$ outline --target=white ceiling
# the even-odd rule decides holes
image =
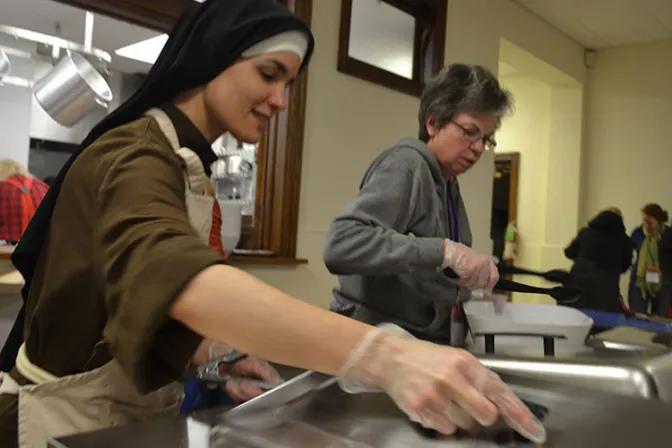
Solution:
[[[18,27],[48,34],[55,34],[55,23],[61,23],[61,38],[81,43],[84,41],[85,11],[50,0],[0,0],[0,24]],[[95,15],[93,39],[93,46],[111,54],[113,61],[109,69],[128,73],[148,71],[149,65],[121,57],[114,54],[115,49],[158,35],[159,33],[100,15]]]
[[[672,0],[513,0],[587,48],[601,48],[672,39]]]
[[[672,0],[513,0],[555,27],[587,48],[603,48],[672,38]],[[84,11],[50,0],[0,0],[0,23],[54,35],[55,23],[61,23],[61,37],[82,43],[84,38]],[[150,66],[115,55],[114,51],[121,47],[155,36],[159,33],[100,15],[95,15],[93,45],[110,53],[114,59],[110,69],[125,72],[146,72]]]

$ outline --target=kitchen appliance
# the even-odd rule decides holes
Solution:
[[[254,164],[247,160],[242,155],[232,154],[227,154],[219,157],[217,161],[213,164],[212,170],[217,192],[217,196],[220,200],[227,201],[236,201],[240,202],[247,201],[253,186],[252,181],[254,177]]]
[[[106,80],[84,56],[78,53],[68,51],[66,55],[60,59],[53,69],[33,84],[33,95],[40,106],[56,121],[63,126],[70,127],[74,125],[87,114],[97,108],[106,110],[113,98],[113,94]]]

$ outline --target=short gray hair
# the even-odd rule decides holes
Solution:
[[[426,124],[428,118],[433,117],[437,127],[442,128],[448,124],[458,113],[483,113],[494,114],[500,118],[513,109],[513,99],[512,94],[501,86],[495,76],[487,69],[479,65],[453,64],[445,67],[442,71],[426,84],[421,97],[420,108],[418,116],[419,126],[419,139],[426,142],[430,139]]]

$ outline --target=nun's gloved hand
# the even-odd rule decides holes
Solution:
[[[226,384],[226,390],[231,399],[239,403],[245,402],[262,394],[264,391],[257,386],[256,382],[261,381],[273,385],[277,385],[281,383],[282,379],[276,370],[266,361],[250,356],[249,356],[231,365],[220,365],[220,375],[233,377]]]
[[[441,269],[449,267],[460,277],[455,282],[460,285],[468,288],[472,290],[484,289],[485,290],[492,290],[499,279],[499,273],[496,265],[491,256],[478,252],[463,244],[446,239],[444,242],[444,259]]]
[[[477,423],[489,427],[500,417],[514,430],[536,443],[544,443],[547,434],[541,423],[501,380],[496,374],[485,367],[472,355],[464,350],[436,345],[418,340],[395,325],[385,324],[372,331],[353,353],[342,369],[339,381],[342,389],[350,393],[370,392],[383,389],[410,419],[424,426],[448,435],[453,434],[459,428],[469,430]]]
[[[248,355],[248,356],[232,364],[219,363],[219,376],[231,378],[226,382],[226,390],[231,399],[238,403],[244,402],[261,395],[264,391],[258,387],[257,382],[262,382],[272,385],[279,385],[283,380],[279,374],[267,361]],[[209,346],[209,360],[215,360],[230,353],[232,349],[226,345],[218,342],[212,342]]]

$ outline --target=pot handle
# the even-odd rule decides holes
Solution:
[[[106,109],[109,107],[109,103],[105,102],[107,101],[102,100],[97,97],[94,98],[94,99],[96,103]]]

